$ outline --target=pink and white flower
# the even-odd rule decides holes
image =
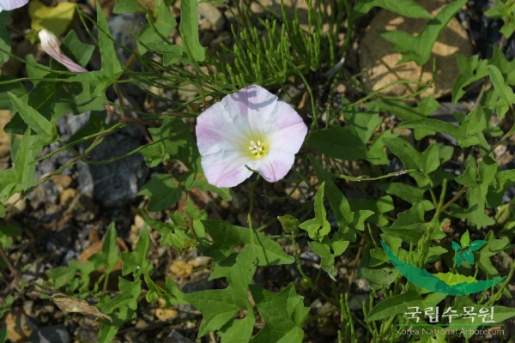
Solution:
[[[41,46],[44,51],[53,58],[57,61],[63,65],[69,70],[73,72],[87,72],[88,70],[76,63],[68,57],[62,53],[60,47],[60,43],[57,37],[48,31],[44,29],[38,33],[41,42]]]
[[[208,182],[218,187],[233,187],[239,184],[249,177],[252,173],[248,168],[257,171],[269,182],[275,182],[283,178],[291,168],[294,162],[294,157],[301,147],[307,133],[307,127],[296,111],[287,103],[279,101],[277,97],[260,86],[254,85],[243,88],[235,93],[228,95],[199,115],[196,128],[197,143],[201,156],[201,163]]]
[[[27,4],[29,0],[0,0],[0,12],[4,11],[9,11],[23,6]]]

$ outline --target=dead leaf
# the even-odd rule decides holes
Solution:
[[[54,34],[58,37],[65,33],[73,18],[75,11],[75,3],[71,2],[60,2],[56,7],[49,7],[37,0],[29,2],[29,16],[31,17],[32,29],[38,31],[44,29],[46,29]]]
[[[155,315],[158,319],[163,320],[171,319],[177,317],[178,313],[179,312],[173,309],[156,309],[155,314]]]
[[[65,295],[54,295],[51,299],[61,310],[69,312],[77,313],[81,313],[85,315],[89,315],[100,318],[106,319],[112,322],[112,318],[109,316],[103,313],[97,308],[91,305],[86,301],[84,299],[69,297]]]
[[[0,324],[0,328],[5,328],[8,332],[8,340],[15,342],[26,342],[31,334],[31,330],[27,324],[27,320],[25,315],[21,309],[15,309],[6,315]]]
[[[176,276],[183,280],[187,278],[192,274],[193,270],[193,265],[184,261],[180,260],[176,260],[170,267],[170,272],[172,273]]]

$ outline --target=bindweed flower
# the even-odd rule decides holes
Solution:
[[[9,11],[23,6],[27,4],[29,0],[0,0],[0,12],[4,11]]]
[[[244,88],[235,93],[228,95],[199,115],[196,128],[197,142],[201,156],[201,163],[208,182],[218,187],[233,187],[239,184],[249,177],[253,173],[248,168],[257,171],[269,182],[275,182],[283,178],[292,167],[295,155],[299,150],[307,133],[307,128],[302,119],[293,108],[260,86],[253,85]]]
[[[57,37],[48,31],[44,29],[38,33],[41,43],[42,49],[49,55],[57,61],[63,65],[69,70],[73,72],[87,72],[88,70],[74,62],[70,58],[63,54],[60,48],[60,43]]]

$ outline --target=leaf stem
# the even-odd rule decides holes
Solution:
[[[442,213],[451,205],[457,201],[461,196],[462,195],[466,192],[468,188],[467,186],[463,186],[460,190],[455,196],[439,209],[437,218],[441,213]]]
[[[247,219],[248,221],[248,225],[250,230],[253,230],[252,219],[252,214],[254,206],[254,192],[257,185],[262,175],[258,174],[250,189],[249,208]],[[252,240],[253,236],[251,233],[251,238]]]

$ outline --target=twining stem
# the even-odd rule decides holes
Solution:
[[[463,186],[457,194],[450,200],[438,210],[438,216],[445,211],[448,207],[454,203],[466,192],[468,188],[467,186]]]
[[[257,174],[256,180],[253,183],[250,189],[249,206],[248,217],[247,215],[249,229],[253,231],[252,218],[252,214],[254,206],[254,191],[260,179],[261,175]],[[251,239],[253,238],[253,234],[251,232]]]
[[[335,307],[334,307],[327,310],[321,312],[313,316],[308,318],[304,321],[304,325],[317,320],[318,319],[330,313],[335,312],[339,310],[339,308]]]
[[[509,273],[505,280],[503,284],[499,289],[485,304],[485,306],[492,306],[495,301],[499,300],[504,290],[507,286],[509,282],[510,282],[515,272],[515,263],[513,263]]]
[[[417,169],[411,169],[409,170],[399,171],[376,177],[371,177],[366,175],[362,175],[357,177],[350,176],[342,174],[332,174],[330,175],[337,178],[344,179],[350,181],[360,182],[361,181],[372,181],[377,180],[403,175],[407,173],[417,172],[421,172],[421,170]]]
[[[335,299],[334,299],[329,296],[324,292],[318,288],[318,287],[304,272],[301,265],[300,260],[297,243],[296,240],[296,234],[294,234],[292,238],[293,248],[295,256],[295,258],[299,272],[303,278],[308,284],[310,288],[314,290],[319,294],[325,299],[334,305],[338,307],[339,307],[339,302]]]
[[[14,286],[19,292],[20,290],[18,287],[19,281],[19,277],[18,272],[3,249],[0,245],[0,256],[5,262],[9,269],[11,273],[11,277],[12,275],[16,281],[16,283]]]

